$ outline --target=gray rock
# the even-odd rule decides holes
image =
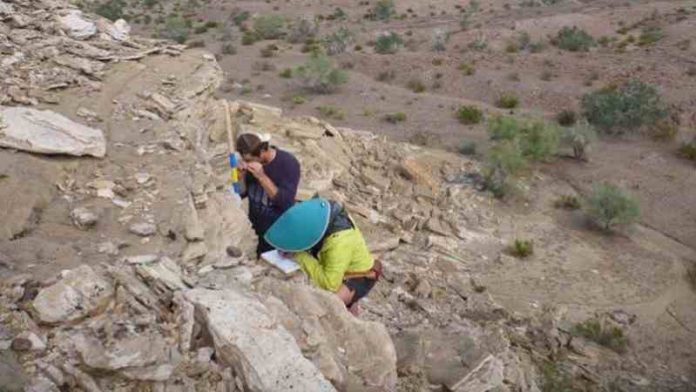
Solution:
[[[46,323],[55,323],[76,320],[103,309],[109,302],[113,294],[114,289],[111,283],[98,275],[88,265],[82,265],[77,268],[66,272],[61,280],[52,285],[40,290],[33,302],[33,306],[37,313],[39,320]]]
[[[82,229],[86,229],[93,226],[97,223],[98,219],[98,215],[92,211],[83,207],[79,207],[72,210],[70,215],[73,222],[78,228]]]
[[[468,374],[457,383],[448,387],[451,392],[487,392],[503,386],[504,374],[504,366],[502,361],[493,355],[489,355],[484,359]]]
[[[201,259],[207,254],[208,250],[205,242],[190,242],[187,246],[182,255],[182,260],[186,263]]]
[[[135,223],[129,226],[129,231],[132,233],[144,237],[151,236],[156,233],[156,227],[153,223],[141,222],[139,223]]]
[[[113,256],[118,255],[119,251],[119,247],[111,241],[107,241],[99,244],[97,249],[99,253],[102,253]]]
[[[127,41],[130,37],[131,26],[123,19],[118,19],[113,24],[109,23],[101,30],[112,38],[117,41]]]
[[[145,264],[154,262],[158,260],[159,256],[155,254],[147,254],[143,255],[129,256],[124,258],[124,262],[128,264]]]
[[[90,368],[97,370],[107,370],[112,371],[127,368],[134,368],[145,367],[158,364],[166,359],[166,343],[162,337],[153,333],[128,336],[113,342],[106,346],[98,339],[79,332],[73,336],[71,340],[76,350],[79,354],[84,364]]]
[[[195,306],[197,312],[213,339],[218,357],[224,364],[234,367],[236,373],[242,378],[245,390],[253,392],[273,392],[287,391],[291,389],[301,391],[332,391],[336,390],[309,360],[305,359],[292,336],[283,326],[279,324],[268,309],[256,297],[234,290],[217,291],[201,289],[193,289],[184,293],[185,298]]]
[[[75,122],[55,112],[21,107],[6,107],[0,106],[0,116],[4,118],[7,125],[0,133],[0,147],[14,148],[20,150],[46,154],[64,154],[77,156],[90,155],[101,158],[106,155],[106,142],[102,131]]]
[[[154,288],[157,293],[164,294],[173,291],[184,289],[188,287],[182,279],[182,272],[180,267],[174,261],[167,257],[162,257],[156,262],[138,265],[136,271],[150,286]]]
[[[96,34],[97,30],[96,25],[82,16],[82,12],[78,10],[69,10],[66,15],[58,17],[61,29],[67,33],[72,38],[80,40],[86,39]]]
[[[30,384],[25,387],[24,392],[60,392],[60,389],[48,378],[41,375],[31,380]]]
[[[46,348],[46,344],[43,338],[32,332],[28,331],[24,331],[15,337],[12,342],[11,348],[16,351],[44,351]]]

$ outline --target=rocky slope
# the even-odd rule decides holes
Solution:
[[[641,312],[636,333],[648,343],[622,356],[582,338],[571,337],[569,324],[597,310],[605,323],[629,329],[636,315],[615,308],[660,298],[680,274],[680,261],[694,254],[643,228],[632,235],[624,263],[637,262],[630,273],[601,263],[617,253],[615,246],[581,234],[539,206],[550,196],[532,194],[533,213],[511,211],[477,190],[478,163],[455,155],[394,142],[371,133],[335,127],[311,117],[286,118],[279,109],[247,102],[228,103],[235,132],[256,129],[272,133],[275,143],[297,155],[304,169],[299,198],[320,194],[343,202],[357,219],[374,253],[385,262],[388,273],[366,301],[361,319],[352,318],[333,295],[311,288],[300,274],[288,277],[252,257],[255,240],[243,208],[229,193],[225,120],[227,104],[213,96],[224,74],[211,55],[108,32],[127,30],[126,26],[79,15],[60,2],[0,3],[6,53],[1,62],[8,76],[1,88],[0,172],[2,289],[0,299],[0,385],[7,390],[52,391],[285,391],[291,388],[309,391],[537,391],[572,384],[580,390],[600,390],[614,386],[623,390],[689,389],[690,339],[691,317],[672,331],[674,359],[664,358],[664,351],[643,347],[663,344],[665,330]],[[520,232],[540,239],[541,254],[523,263],[505,254],[506,244]],[[626,294],[597,292],[591,269],[597,267]],[[668,291],[673,314],[690,316],[688,293]],[[544,305],[570,302],[563,293],[578,301],[570,317],[564,317],[564,308]],[[672,266],[655,273],[650,258]],[[68,73],[67,80],[36,77]],[[42,58],[42,47],[59,51]],[[60,56],[86,67],[70,67]],[[514,300],[539,308],[527,311]],[[585,270],[576,265],[579,259],[590,265]],[[652,327],[661,332],[648,339]],[[643,285],[651,272],[649,290]],[[526,269],[542,273],[525,276]]]

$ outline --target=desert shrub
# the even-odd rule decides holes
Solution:
[[[488,43],[485,37],[481,36],[476,39],[468,44],[468,47],[473,50],[478,51],[483,51],[487,49],[488,47]]]
[[[375,51],[380,54],[392,54],[397,52],[403,45],[403,41],[397,33],[393,32],[389,32],[380,35],[377,39],[375,43]]]
[[[500,108],[508,109],[512,109],[517,107],[519,103],[519,99],[514,95],[509,93],[501,94],[496,101],[496,106]]]
[[[233,23],[237,26],[241,26],[245,21],[249,19],[250,15],[251,14],[247,11],[243,11],[236,9],[231,13],[230,17]]]
[[[395,79],[396,75],[395,71],[391,69],[380,72],[377,76],[375,80],[383,82],[387,82],[391,81]]]
[[[592,47],[596,46],[596,42],[594,38],[586,32],[576,27],[568,27],[566,26],[558,32],[557,36],[554,38],[553,43],[560,48],[566,50],[574,52],[581,51],[587,51]]]
[[[416,93],[420,93],[425,91],[426,87],[424,83],[419,79],[412,79],[407,82],[407,88]]]
[[[476,154],[477,146],[476,142],[472,141],[464,141],[459,147],[459,152],[463,155],[467,155],[467,156]]]
[[[284,70],[279,73],[279,76],[283,78],[292,78],[292,69],[290,68],[285,68]]]
[[[583,337],[596,343],[611,349],[619,353],[625,352],[628,344],[628,339],[625,335],[622,329],[617,326],[608,324],[595,319],[590,319],[575,325],[572,331],[574,335]]]
[[[696,137],[695,137],[689,142],[685,142],[680,146],[679,151],[680,155],[685,158],[694,161],[696,161]]]
[[[296,68],[294,72],[301,82],[303,87],[316,93],[324,94],[333,92],[341,85],[347,82],[348,76],[344,71],[333,66],[330,58],[324,54],[313,54],[305,64]]]
[[[491,140],[506,140],[511,141],[517,138],[520,132],[521,125],[517,118],[510,116],[502,116],[498,115],[490,119],[488,123],[488,130]]]
[[[186,20],[182,18],[177,16],[178,17],[171,17],[167,19],[164,28],[160,33],[163,38],[170,39],[179,43],[182,44],[187,40],[190,32],[190,28]]]
[[[245,30],[242,36],[242,45],[253,45],[253,44],[261,39],[258,33],[254,30]]]
[[[407,117],[405,113],[401,112],[396,112],[398,113],[394,113],[386,114],[383,118],[384,121],[394,124],[406,121]]]
[[[324,105],[316,108],[323,118],[327,118],[339,120],[343,120],[345,116],[345,112],[341,109],[334,106],[328,105]]]
[[[274,57],[278,53],[279,49],[277,45],[273,44],[269,44],[261,49],[260,52],[261,57],[266,58]]]
[[[475,106],[471,105],[466,105],[460,107],[457,112],[457,117],[460,123],[468,125],[473,124],[477,124],[481,122],[483,118],[483,113],[480,109]]]
[[[292,96],[291,100],[293,104],[297,105],[304,104],[307,100],[305,96],[300,94],[295,94],[297,95]]]
[[[572,127],[564,129],[561,139],[561,144],[572,149],[574,158],[580,160],[587,160],[587,154],[589,147],[597,138],[595,129],[590,125],[585,122],[582,122]]]
[[[345,20],[348,18],[348,14],[341,8],[340,7],[336,7],[333,13],[327,16],[326,19],[329,20]]]
[[[348,28],[342,27],[336,31],[329,34],[325,36],[321,39],[321,42],[326,51],[330,55],[334,55],[339,54],[345,52],[348,47],[352,44],[354,38],[352,33]]]
[[[528,257],[532,255],[534,251],[533,241],[529,240],[515,239],[515,240],[509,249],[510,254],[516,257],[520,258],[524,258]]]
[[[253,25],[253,29],[258,35],[260,39],[277,39],[282,37],[285,33],[285,20],[283,16],[275,14],[271,14],[269,15],[263,15],[255,19]]]
[[[577,115],[575,111],[571,110],[563,110],[557,114],[555,118],[559,125],[567,127],[567,126],[571,126],[575,124],[577,121]]]
[[[316,40],[312,38],[311,38],[307,40],[306,40],[303,45],[301,49],[302,54],[303,53],[310,53],[314,54],[325,53],[324,48],[321,43]]]
[[[542,161],[547,159],[556,154],[560,141],[560,130],[556,124],[548,123],[541,120],[531,120],[524,123],[520,133],[519,141],[522,154],[532,160],[537,161]]]
[[[396,13],[395,6],[393,0],[380,0],[370,12],[369,15],[370,19],[386,21],[392,18]]]
[[[124,0],[110,0],[97,6],[95,13],[99,15],[112,21],[115,21],[124,17],[124,11],[127,5]]]
[[[569,195],[565,194],[560,196],[554,202],[554,207],[561,209],[574,210],[579,209],[581,206],[580,200],[574,195]]]
[[[582,390],[574,387],[571,376],[566,372],[560,369],[558,365],[552,362],[546,362],[541,368],[541,392],[581,392]]]
[[[308,39],[316,37],[319,29],[319,26],[315,18],[311,16],[303,16],[305,17],[298,18],[293,22],[290,28],[287,36],[287,40],[292,43],[297,43],[304,42]]]
[[[655,125],[659,120],[664,118],[669,114],[655,87],[637,80],[633,80],[618,88],[606,88],[583,96],[581,101],[583,113],[590,123],[604,132],[612,134],[636,131],[643,127]]]
[[[475,74],[475,67],[471,64],[465,63],[461,63],[458,68],[464,75],[469,76]]]
[[[505,141],[495,145],[489,150],[483,172],[483,182],[484,188],[492,193],[495,197],[500,198],[504,197],[513,187],[512,178],[526,167],[527,163],[518,146],[514,141]]]
[[[435,29],[433,32],[431,42],[431,47],[433,51],[445,51],[448,42],[450,38],[450,34],[448,31],[441,29]]]
[[[194,40],[187,43],[186,47],[189,48],[201,48],[206,46],[205,41],[201,39],[197,39],[199,40]]]
[[[235,45],[229,42],[227,42],[222,45],[221,50],[222,54],[229,55],[233,55],[237,53],[237,50]]]
[[[607,183],[594,186],[589,200],[587,209],[588,215],[606,230],[609,230],[616,225],[627,225],[638,219],[640,215],[640,209],[637,201],[618,187]]]
[[[641,34],[638,39],[638,45],[644,46],[653,44],[657,42],[663,38],[664,34],[662,30],[658,27],[654,27],[652,28],[647,28],[642,30]]]

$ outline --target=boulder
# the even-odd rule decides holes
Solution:
[[[76,320],[97,312],[104,308],[109,302],[114,292],[113,284],[96,274],[88,265],[82,265],[75,269],[65,272],[62,279],[52,285],[40,290],[33,302],[33,307],[40,321],[47,323],[56,323]]]
[[[117,19],[113,24],[109,24],[104,27],[103,31],[112,38],[117,41],[127,41],[130,37],[131,26],[123,19]]]
[[[96,338],[79,332],[72,339],[75,348],[85,365],[92,369],[113,371],[126,368],[141,368],[146,366],[155,365],[166,359],[166,343],[161,336],[154,334],[138,334],[125,337],[106,345]]]
[[[266,299],[267,305],[280,321],[292,334],[303,351],[332,383],[341,391],[396,391],[396,351],[386,328],[380,323],[362,320],[351,315],[342,303],[334,294],[308,286],[267,279],[259,283],[258,289],[280,300]]]
[[[61,29],[67,33],[72,38],[80,40],[87,39],[96,34],[97,30],[95,23],[85,19],[80,10],[70,10],[64,15],[58,17]]]
[[[25,151],[47,154],[64,154],[78,156],[90,155],[101,158],[106,155],[106,142],[102,131],[75,122],[55,112],[21,107],[0,107],[0,115],[7,125],[0,132],[0,147],[7,147]]]
[[[294,390],[303,391],[335,391],[334,388],[309,360],[304,358],[292,335],[278,322],[268,308],[257,299],[249,294],[232,289],[216,291],[197,288],[185,292],[183,297],[194,305],[198,320],[202,320],[213,339],[217,358],[225,364],[233,367],[242,380],[246,391],[255,392],[269,392]]]
[[[130,232],[139,236],[145,237],[153,235],[156,233],[156,227],[154,224],[145,222],[134,223],[134,224],[130,225],[129,230]]]
[[[78,228],[82,229],[86,229],[95,225],[98,219],[98,215],[92,211],[83,207],[79,207],[72,210],[70,216],[73,222]]]
[[[46,344],[43,338],[32,332],[28,331],[24,331],[15,337],[12,342],[11,346],[13,350],[18,351],[44,351],[46,348]]]

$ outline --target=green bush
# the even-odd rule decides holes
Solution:
[[[186,20],[182,18],[177,16],[178,17],[172,17],[167,19],[165,24],[164,29],[160,34],[163,38],[170,39],[182,44],[187,40],[190,33],[190,29],[189,25]]]
[[[241,26],[245,21],[249,19],[250,15],[251,14],[247,11],[234,10],[230,16],[233,22],[236,26]]]
[[[407,88],[416,93],[420,93],[425,91],[426,87],[424,83],[419,79],[411,79],[407,84]]]
[[[403,122],[405,121],[407,117],[405,113],[401,112],[396,112],[398,113],[393,113],[387,114],[383,117],[384,121],[394,124],[398,123]]]
[[[577,336],[581,336],[596,343],[611,349],[619,353],[625,352],[628,344],[628,339],[625,335],[622,329],[616,326],[603,323],[595,319],[591,319],[576,325],[573,329],[573,334]]]
[[[526,121],[520,133],[519,143],[523,155],[534,161],[541,161],[546,160],[556,154],[560,141],[560,131],[557,125],[539,120],[533,120],[531,121]]]
[[[317,34],[319,29],[319,25],[316,20],[317,19],[307,16],[298,18],[294,21],[289,30],[287,40],[292,43],[299,43],[304,42],[308,39],[313,39]]]
[[[483,113],[480,109],[475,106],[471,105],[464,105],[466,106],[461,106],[457,112],[457,117],[460,123],[468,125],[477,124],[481,122],[483,118]]]
[[[321,40],[321,42],[326,51],[330,55],[334,55],[339,54],[345,52],[348,47],[352,44],[354,38],[352,33],[348,28],[342,27],[336,31],[325,36]]]
[[[316,93],[324,94],[333,92],[341,85],[347,82],[348,76],[344,71],[333,66],[330,58],[324,54],[313,54],[310,58],[304,65],[297,67],[294,73],[300,80],[304,88]]]
[[[460,154],[469,156],[470,155],[475,155],[477,150],[477,146],[476,142],[470,141],[463,141],[459,148],[459,152]]]
[[[252,30],[248,30],[243,32],[242,39],[242,45],[253,45],[253,44],[261,39],[259,35],[256,31]]]
[[[475,67],[471,64],[464,63],[460,64],[458,68],[464,75],[469,76],[475,74]]]
[[[635,199],[617,187],[607,183],[595,185],[588,201],[587,211],[590,217],[603,227],[605,230],[609,230],[616,225],[627,225],[638,219],[640,215],[640,211],[638,203]]]
[[[221,50],[222,54],[229,55],[233,55],[237,53],[237,49],[235,45],[229,42],[225,42],[222,46]]]
[[[575,111],[571,110],[563,110],[556,115],[556,120],[559,125],[566,127],[574,125],[577,121],[577,115]]]
[[[386,21],[392,18],[396,13],[396,12],[393,0],[380,0],[371,11],[369,15],[371,19],[375,20],[379,20]]]
[[[562,370],[554,362],[547,362],[541,369],[541,392],[580,392],[585,391],[574,387],[572,378],[568,373]]]
[[[668,111],[655,87],[636,80],[633,80],[618,88],[606,88],[583,96],[581,102],[583,113],[590,123],[603,132],[614,134],[636,131],[643,127],[653,126],[668,115]]]
[[[513,185],[511,179],[526,167],[527,163],[518,146],[514,141],[505,141],[495,145],[489,150],[483,172],[484,182],[484,188],[491,192],[495,197],[500,198],[504,197],[511,189]]]
[[[318,110],[322,117],[327,118],[339,120],[344,120],[345,114],[343,110],[334,106],[328,105],[324,105],[316,108]]]
[[[589,147],[597,138],[595,129],[590,125],[585,122],[582,122],[572,127],[564,129],[561,139],[561,144],[572,149],[574,158],[580,160],[587,160],[587,154]]]
[[[253,28],[260,38],[265,40],[270,39],[277,39],[282,37],[285,33],[285,20],[283,16],[273,14],[269,15],[264,15],[254,19]]]
[[[375,45],[375,51],[380,54],[393,54],[397,52],[403,45],[403,41],[397,33],[393,32],[389,32],[381,35],[377,39]]]
[[[519,258],[524,258],[528,257],[532,255],[534,251],[533,240],[527,240],[515,239],[509,250],[512,255]]]
[[[638,45],[642,46],[651,45],[657,42],[663,38],[664,34],[662,30],[658,27],[654,27],[652,28],[648,28],[643,30],[640,35],[638,41]]]
[[[99,15],[112,21],[115,21],[124,17],[124,12],[123,12],[127,5],[124,0],[110,0],[97,6],[95,13]]]
[[[576,27],[567,27],[567,26],[559,31],[553,42],[557,46],[562,49],[574,52],[581,51],[587,51],[592,47],[596,46],[596,42],[594,38],[586,32]]]
[[[498,108],[511,109],[516,108],[519,104],[519,100],[515,95],[509,94],[506,93],[499,96],[496,102],[496,106],[500,107]]]
[[[680,155],[685,158],[694,161],[696,161],[696,137],[694,137],[690,142],[686,142],[682,144],[679,150]]]
[[[488,123],[488,130],[491,140],[506,140],[511,141],[516,139],[520,133],[521,125],[517,118],[510,116],[502,116],[498,115],[490,119]]]
[[[576,196],[572,195],[562,195],[554,201],[554,207],[562,209],[573,210],[579,209],[581,206],[580,200]]]
[[[433,51],[446,51],[447,44],[450,38],[450,34],[448,31],[438,28],[433,31],[431,46]]]

